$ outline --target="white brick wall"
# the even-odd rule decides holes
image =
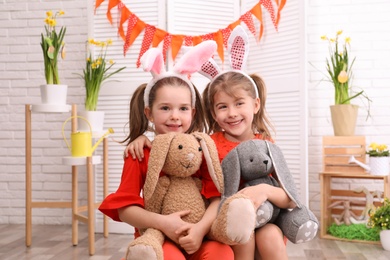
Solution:
[[[39,86],[45,83],[43,68],[43,58],[40,43],[40,35],[44,30],[44,21],[47,10],[57,11],[61,9],[65,11],[65,15],[57,20],[59,26],[65,25],[68,29],[65,38],[67,54],[66,59],[59,62],[59,71],[62,83],[68,85],[68,103],[75,103],[80,105],[83,100],[84,92],[81,81],[74,73],[80,72],[84,64],[85,55],[84,51],[88,33],[87,17],[87,1],[68,0],[64,1],[43,1],[31,0],[27,1],[7,1],[0,6],[0,94],[0,223],[25,223],[25,104],[40,104],[40,93]],[[71,200],[71,168],[62,164],[62,156],[70,155],[61,134],[62,123],[71,113],[46,114],[34,113],[32,114],[33,194],[33,200]],[[44,209],[34,208],[33,213],[33,223],[46,224],[71,224],[71,216],[70,209]],[[80,169],[80,189],[86,181]],[[85,198],[85,192],[81,191],[81,196]]]
[[[390,55],[390,19],[388,15],[390,11],[390,2],[385,0],[363,1],[339,0],[324,1],[318,0],[308,0],[307,15],[308,48],[307,52],[308,62],[312,63],[315,67],[325,73],[325,59],[328,54],[328,44],[320,39],[320,35],[333,36],[337,30],[344,30],[343,36],[351,36],[352,56],[356,56],[354,67],[354,86],[363,87],[372,100],[371,107],[371,117],[366,122],[366,113],[363,109],[359,109],[359,116],[355,135],[365,135],[367,144],[373,141],[390,145],[390,65],[389,61]],[[322,170],[321,148],[323,135],[333,135],[330,116],[329,105],[333,104],[334,91],[330,83],[319,81],[325,77],[312,66],[308,65],[309,113],[309,190],[310,206],[319,217],[320,206],[319,185],[318,173]],[[378,187],[384,189],[382,185],[371,182],[364,183],[355,181],[349,184],[344,181],[341,185],[348,185],[349,189],[354,189],[363,184],[368,187]],[[355,100],[355,104],[362,105],[362,100]]]
[[[25,151],[24,114],[25,104],[39,103],[39,85],[44,83],[42,54],[39,44],[46,10],[64,9],[67,15],[58,20],[59,24],[68,26],[65,39],[67,46],[67,58],[59,63],[62,82],[68,85],[68,103],[82,104],[84,93],[81,81],[74,73],[80,72],[84,64],[84,42],[87,37],[87,5],[89,1],[66,0],[68,1],[20,0],[0,5],[0,159],[0,224],[15,223],[24,223],[25,209],[25,172],[24,155]],[[357,57],[354,67],[356,85],[363,86],[373,101],[371,108],[372,117],[366,122],[364,110],[360,110],[356,135],[367,135],[367,142],[375,141],[390,144],[390,17],[390,3],[386,0],[361,1],[343,0],[322,1],[318,0],[307,0],[308,61],[323,71],[328,47],[319,37],[324,34],[331,34],[342,28],[352,39],[353,54]],[[62,123],[70,114],[32,114],[33,141],[33,199],[44,199],[70,200],[71,184],[70,167],[62,165],[61,158],[69,153],[62,139],[61,132]],[[322,75],[309,65],[308,70],[309,80],[307,84],[309,99],[309,177],[310,206],[319,217],[318,173],[321,169],[321,136],[333,134],[330,120],[329,105],[333,104],[333,87],[324,82],[319,84]],[[33,209],[33,223],[48,224],[70,224],[70,209]],[[85,180],[80,173],[81,187]],[[353,188],[361,184],[352,183],[350,187]]]

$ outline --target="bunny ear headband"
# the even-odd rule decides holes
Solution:
[[[242,26],[239,25],[234,28],[228,40],[228,52],[231,68],[230,70],[222,71],[213,59],[211,58],[205,63],[203,64],[199,73],[211,80],[210,85],[211,86],[216,78],[228,72],[235,72],[240,74],[244,76],[252,83],[256,93],[256,97],[259,97],[257,86],[253,80],[248,74],[243,71],[245,68],[249,51],[249,43],[248,36],[244,30]]]
[[[158,80],[168,77],[177,77],[186,82],[191,92],[192,99],[191,100],[192,106],[195,107],[196,96],[194,87],[188,78],[188,75],[200,70],[202,65],[213,55],[217,48],[216,41],[209,40],[200,43],[188,50],[174,66],[172,71],[165,71],[163,55],[160,49],[156,48],[151,48],[142,56],[141,61],[144,71],[151,72],[153,79],[147,84],[144,95],[144,101],[145,107],[149,107],[149,96],[151,90]]]

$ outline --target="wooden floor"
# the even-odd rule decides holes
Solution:
[[[94,256],[89,256],[88,251],[88,242],[86,225],[79,225],[79,243],[76,247],[71,245],[71,226],[34,225],[33,230],[32,245],[28,249],[25,245],[25,229],[24,225],[0,225],[0,260],[45,260],[51,259],[60,260],[82,260],[86,259],[95,260],[119,260],[124,256],[127,245],[131,239],[131,235],[117,234],[109,234],[109,238],[104,238],[102,234],[96,234],[96,252]],[[352,243],[330,240],[326,240],[317,238],[309,243],[296,245],[288,243],[287,248],[290,260],[345,259],[357,260],[368,259],[372,259],[381,260],[390,259],[390,252],[384,251],[380,245],[376,245],[357,243]]]

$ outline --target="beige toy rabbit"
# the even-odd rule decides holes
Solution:
[[[145,207],[147,210],[165,215],[184,210],[191,210],[191,213],[182,218],[185,222],[196,223],[200,221],[204,214],[206,209],[205,203],[200,192],[201,187],[199,179],[191,176],[198,170],[202,163],[202,157],[205,157],[210,175],[219,191],[223,193],[223,179],[217,150],[213,141],[207,134],[196,132],[192,134],[180,134],[174,133],[157,135],[154,140],[150,155],[147,175],[144,186],[144,193]],[[160,231],[152,228],[148,228],[143,232],[141,236],[131,242],[127,250],[126,259],[136,259],[149,260],[156,259],[160,260],[164,259],[162,247],[166,236]],[[161,171],[166,175],[159,178]]]

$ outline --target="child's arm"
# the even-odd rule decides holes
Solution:
[[[295,208],[296,206],[294,202],[290,199],[286,193],[282,188],[273,186],[268,184],[258,184],[258,185],[247,187],[239,191],[239,193],[243,193],[253,200],[254,205],[255,203],[255,208],[258,208],[264,201],[268,200],[280,208]]]
[[[125,147],[124,156],[125,158],[129,156],[129,154],[131,155],[133,159],[134,159],[138,158],[139,162],[140,160],[141,162],[144,157],[144,155],[143,151],[144,147],[148,147],[151,148],[152,144],[150,140],[144,135],[141,135],[138,137],[133,141],[129,144],[128,144],[126,148]]]
[[[172,240],[177,243],[181,234],[177,234],[175,231],[179,229],[184,225],[187,225],[188,223],[182,220],[182,217],[189,214],[191,210],[182,211],[178,212],[168,215],[163,215],[148,211],[141,207],[137,206],[129,206],[118,209],[119,216],[120,220],[140,229],[153,228],[157,229],[161,231]]]
[[[195,253],[200,247],[203,241],[203,239],[210,230],[213,222],[216,218],[218,210],[218,206],[220,201],[220,197],[214,197],[210,199],[210,203],[206,210],[205,214],[199,222],[195,224],[188,223],[176,231],[177,234],[182,234],[184,231],[184,236],[180,237],[179,242],[180,246],[189,254]]]

